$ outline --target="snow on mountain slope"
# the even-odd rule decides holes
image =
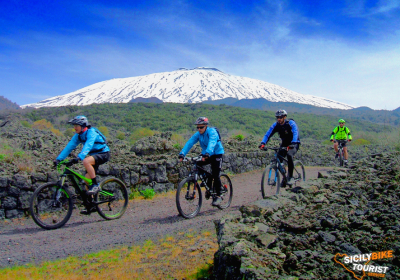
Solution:
[[[249,99],[262,98],[274,102],[292,102],[330,108],[349,109],[354,107],[342,103],[314,96],[301,94],[270,83],[254,79],[226,74],[215,68],[197,67],[199,68],[189,69],[181,68],[177,71],[158,73],[137,77],[114,79],[97,83],[68,94],[58,96],[35,103],[21,106],[22,107],[52,107],[72,105],[87,105],[95,103],[127,103],[136,98],[145,98],[156,97],[164,102],[185,103],[196,103],[208,100],[216,100],[230,97],[238,99]]]

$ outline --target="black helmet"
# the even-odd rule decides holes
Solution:
[[[81,127],[86,127],[90,124],[89,123],[86,117],[82,115],[79,115],[68,121],[69,124],[78,125],[83,126]]]
[[[275,116],[278,117],[283,116],[287,116],[287,112],[285,110],[281,109],[281,110],[276,111]]]
[[[208,125],[209,123],[208,118],[204,117],[199,117],[194,124],[197,125],[202,125],[200,124],[204,125]]]

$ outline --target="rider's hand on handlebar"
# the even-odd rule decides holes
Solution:
[[[57,159],[53,161],[54,166],[58,166],[58,165],[60,162],[61,161]]]
[[[78,158],[79,157],[75,158],[71,160],[70,161],[71,164],[75,164],[79,162],[80,159]]]
[[[349,142],[353,140],[352,139],[348,139]]]
[[[203,155],[202,156],[202,161],[204,161],[209,158],[209,154],[207,153]]]
[[[257,147],[262,150],[265,146],[265,142],[264,144],[263,142]]]
[[[179,154],[178,158],[180,162],[182,162],[184,158],[184,155],[183,154]]]
[[[289,150],[294,148],[294,145],[290,145],[287,147],[287,151],[289,151]]]

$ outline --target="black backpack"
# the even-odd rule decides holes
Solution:
[[[216,142],[220,142],[221,140],[221,138],[220,133],[218,128],[214,127],[210,127],[210,128],[214,128],[216,131],[218,135],[218,141]]]

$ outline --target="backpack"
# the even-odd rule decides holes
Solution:
[[[107,142],[106,137],[95,127],[88,126],[88,130],[90,129],[94,129],[96,133],[100,135],[103,139],[103,142],[99,142],[97,141],[93,144],[105,144],[106,146]],[[82,138],[81,140],[81,135],[78,135],[79,140],[82,142],[84,142]]]
[[[210,128],[214,128],[216,131],[218,135],[218,141],[216,142],[220,142],[221,140],[221,138],[220,133],[218,128],[214,127],[210,127]]]

